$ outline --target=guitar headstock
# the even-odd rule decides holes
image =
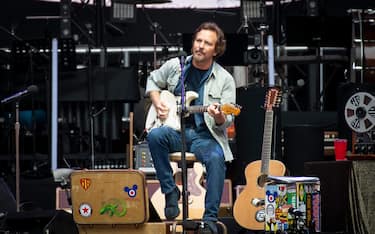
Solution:
[[[238,116],[240,114],[241,110],[242,107],[240,105],[236,104],[224,104],[220,106],[220,110],[226,115],[233,114],[234,116]]]
[[[270,87],[268,91],[267,92],[265,102],[265,109],[267,110],[271,110],[276,107],[278,107],[281,101],[281,92],[279,88],[273,87],[271,89]]]

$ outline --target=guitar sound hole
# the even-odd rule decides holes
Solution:
[[[267,182],[268,178],[268,176],[266,175],[260,175],[257,180],[257,182],[258,186],[263,187],[264,187]]]

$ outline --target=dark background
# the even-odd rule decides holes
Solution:
[[[300,46],[307,48],[295,54],[299,56],[313,56],[320,47],[336,47],[343,48],[339,55],[346,58],[341,61],[323,62],[323,91],[312,95],[317,81],[317,62],[303,62],[296,61],[288,63],[276,62],[276,72],[282,73],[286,64],[287,74],[286,79],[290,89],[284,98],[287,102],[287,111],[310,112],[326,112],[321,116],[308,114],[292,121],[287,116],[279,128],[297,124],[304,120],[308,123],[316,124],[318,119],[334,118],[334,122],[329,125],[329,129],[340,130],[343,136],[349,136],[350,132],[345,124],[342,116],[337,114],[337,109],[342,110],[345,103],[339,95],[341,85],[349,82],[345,72],[350,71],[349,61],[352,38],[351,31],[352,21],[348,9],[368,9],[375,5],[373,1],[336,0],[318,1],[318,10],[312,17],[308,7],[309,0],[281,3],[275,0],[273,6],[266,6],[266,15],[264,23],[269,26],[269,33],[274,36],[275,45]],[[128,124],[120,122],[124,103],[131,103],[130,109],[136,112],[135,128],[136,136],[140,137],[143,131],[144,107],[143,91],[145,79],[152,68],[153,58],[152,53],[137,52],[130,54],[130,68],[122,69],[124,57],[121,53],[107,54],[104,69],[97,54],[75,54],[71,62],[87,66],[77,72],[70,67],[62,67],[60,75],[60,99],[64,112],[80,109],[83,114],[79,117],[69,117],[62,125],[62,133],[71,135],[61,137],[61,153],[89,152],[90,144],[89,137],[90,132],[87,114],[92,107],[96,112],[104,107],[108,108],[96,123],[96,147],[99,152],[124,153],[123,141],[128,142]],[[189,52],[192,32],[202,21],[214,21],[222,27],[227,36],[228,42],[227,52],[218,62],[225,66],[244,65],[243,53],[247,46],[253,46],[255,37],[259,34],[259,21],[251,21],[247,32],[242,27],[241,9],[159,9],[137,8],[135,22],[119,23],[111,20],[109,7],[99,7],[92,5],[72,3],[71,12],[71,24],[74,46],[84,46],[94,48],[135,47],[154,46],[154,36],[156,36],[156,45],[165,47],[163,51],[157,53],[158,63],[174,54],[167,49],[176,45]],[[24,48],[25,45],[37,48],[49,48],[51,38],[60,37],[60,19],[52,18],[60,15],[60,4],[33,0],[4,0],[0,12],[0,54],[0,97],[5,97],[32,84],[38,85],[40,89],[38,93],[20,103],[21,110],[38,110],[33,120],[27,119],[22,123],[21,136],[21,153],[34,155],[38,153],[48,155],[49,106],[50,58],[48,53],[22,54],[14,54],[15,48]],[[247,107],[237,121],[239,134],[237,156],[243,166],[259,157],[260,145],[258,141],[262,134],[262,125],[256,124],[263,120],[262,102],[264,98],[263,88],[256,85],[248,91],[246,86],[238,90],[239,103]],[[13,103],[0,106],[2,120],[0,137],[5,146],[1,150],[2,154],[8,155],[14,152],[13,118],[8,118],[14,110]],[[90,84],[94,92],[101,91],[89,101]],[[246,143],[248,138],[258,138],[251,141],[254,145],[250,148]],[[111,87],[125,87],[115,92],[110,91]],[[298,86],[298,80],[303,80],[305,84]],[[31,16],[38,16],[42,19],[30,19]],[[130,83],[121,79],[125,75]],[[247,115],[255,120],[249,122]],[[117,79],[107,79],[109,75]],[[140,92],[136,91],[139,83]],[[154,25],[158,25],[156,32]],[[319,97],[323,97],[322,104]]]
[[[329,112],[334,116],[338,109],[342,109],[343,103],[338,94],[340,85],[349,82],[345,72],[350,70],[349,62],[351,42],[351,18],[347,11],[352,8],[370,8],[375,5],[374,1],[342,1],[336,0],[318,1],[319,10],[312,17],[307,6],[308,0],[283,3],[274,0],[274,5],[266,8],[265,24],[269,25],[269,31],[274,37],[275,45],[302,46],[308,48],[297,54],[301,56],[314,55],[319,47],[339,47],[343,49],[342,55],[347,60],[323,63],[323,91],[312,96],[311,91],[317,81],[315,77],[310,77],[312,73],[318,74],[316,63],[308,62],[304,63],[292,62],[286,64],[288,72],[286,79],[292,91],[287,94],[287,111],[314,112]],[[228,51],[219,61],[225,66],[244,65],[242,50],[254,45],[254,37],[260,33],[256,28],[260,23],[251,21],[246,35],[242,29],[241,9],[159,9],[137,8],[136,21],[129,23],[120,23],[111,21],[109,7],[100,8],[90,5],[73,3],[71,10],[71,26],[75,46],[88,46],[94,48],[132,47],[153,46],[156,34],[156,45],[166,47],[162,52],[157,52],[158,62],[174,54],[167,49],[172,46],[178,46],[188,51],[193,30],[203,21],[214,21],[220,25],[228,36]],[[20,103],[21,110],[41,110],[46,112],[37,115],[33,121],[26,124],[28,129],[22,128],[21,140],[25,153],[41,152],[48,155],[48,135],[50,64],[49,53],[42,53],[14,55],[15,48],[25,45],[41,48],[49,48],[51,38],[60,36],[60,20],[51,18],[60,15],[60,4],[33,0],[7,0],[2,2],[0,13],[0,55],[0,97],[5,97],[32,84],[37,84],[41,90],[31,98]],[[90,106],[85,103],[78,105],[83,105],[86,112],[94,106],[96,111],[105,106],[111,106],[111,114],[108,110],[98,124],[103,127],[96,132],[98,136],[98,150],[106,152],[115,148],[114,152],[124,152],[123,140],[127,141],[127,125],[122,123],[112,124],[121,117],[123,103],[130,102],[132,110],[137,111],[137,105],[143,108],[143,90],[133,93],[138,82],[143,89],[145,77],[152,69],[152,53],[135,52],[130,55],[131,72],[119,69],[123,64],[122,54],[107,54],[105,65],[111,68],[107,71],[98,70],[100,60],[96,54],[90,58],[87,54],[76,54],[73,61],[87,66],[78,71],[61,71],[60,82],[62,87],[61,102],[88,101],[88,85],[101,86],[100,102]],[[3,121],[1,137],[6,146],[1,152],[7,154],[13,152],[12,119],[6,118],[15,109],[11,104],[0,106]],[[70,119],[64,129],[75,129],[75,135],[69,137],[75,146],[81,144],[86,152],[89,148],[87,118],[82,116],[81,125],[75,126],[74,120]],[[104,78],[112,71],[116,71],[117,77],[127,76],[131,82],[131,86]],[[141,136],[143,116],[138,115],[136,119],[136,136]],[[250,96],[239,101],[245,106],[249,105],[257,111],[262,112],[260,105],[254,107],[249,99],[254,99]],[[126,87],[123,91],[116,94],[116,98],[112,98],[113,94],[109,89],[118,86]],[[67,95],[77,89],[81,90],[77,94],[77,100],[72,100],[75,96]],[[277,63],[276,70],[281,73],[284,68],[282,63]],[[306,84],[298,86],[297,81],[302,79]],[[336,116],[336,123],[341,122],[342,116]],[[27,19],[32,16],[39,16],[43,19]],[[263,100],[263,95],[256,98],[257,103]],[[147,64],[146,68],[139,66],[140,62]],[[263,130],[259,128],[257,135],[261,135]],[[239,122],[248,120],[241,116]],[[253,157],[259,157],[257,149]],[[237,153],[246,155],[242,149]],[[248,149],[245,143],[241,147]],[[96,83],[100,80],[109,82]],[[120,97],[122,93],[126,93],[124,97]],[[43,137],[35,137],[38,133]],[[7,52],[8,47],[13,53]],[[86,68],[90,63],[92,68]],[[155,32],[155,25],[159,26]],[[108,144],[108,137],[112,142]],[[320,97],[324,98],[321,104]],[[83,149],[74,149],[79,152]],[[116,118],[112,118],[115,112]],[[259,120],[264,118],[260,115]]]
[[[211,20],[216,22],[223,28],[226,33],[235,33],[241,24],[240,19],[240,9],[214,9],[210,10],[190,9],[142,9],[138,8],[136,22],[132,23],[120,24],[113,23],[125,33],[122,35],[110,35],[117,34],[107,27],[108,33],[105,34],[105,43],[109,46],[125,46],[152,45],[153,41],[152,31],[149,23],[145,17],[145,13],[149,14],[152,21],[159,23],[162,31],[171,42],[177,42],[173,36],[177,33],[192,33],[196,26],[203,21]],[[51,3],[34,0],[4,0],[2,3],[0,21],[2,26],[13,32],[22,39],[41,38],[56,36],[59,34],[58,20],[54,19],[26,19],[26,16],[59,16],[59,3]],[[319,13],[323,21],[325,17],[343,17],[348,16],[347,10],[351,8],[359,9],[364,8],[364,9],[374,7],[374,2],[370,0],[363,0],[359,1],[351,0],[335,0],[325,1],[321,0]],[[95,32],[96,10],[95,6],[73,3],[72,12],[72,19],[85,30],[84,24],[91,23]],[[306,16],[307,13],[305,1],[292,1],[291,3],[287,3],[279,5],[279,17],[281,22],[287,21],[288,16]],[[349,30],[345,27],[335,27],[341,25],[345,25],[345,21],[337,20],[334,25],[321,24],[322,30],[329,32],[333,35],[341,34],[341,30]],[[1,32],[0,37],[0,45],[10,45],[13,39],[8,33]],[[104,13],[104,22],[110,21],[109,12],[109,8],[105,6]],[[308,27],[299,28],[301,31],[311,27],[308,19],[304,22],[299,19],[299,23],[304,24]],[[269,14],[268,20],[272,23],[273,19],[276,18],[276,14]],[[298,34],[300,31],[292,27],[290,34]],[[79,30],[73,25],[73,32],[80,34]],[[82,35],[80,41],[85,42],[85,38]],[[273,13],[272,9],[268,9],[269,13]]]
[[[307,161],[333,160],[322,156],[323,143],[321,137],[326,129],[339,131],[340,136],[350,139],[352,133],[346,125],[343,113],[346,100],[355,91],[362,90],[374,92],[373,84],[350,84],[345,72],[350,70],[349,60],[352,37],[352,21],[347,9],[366,9],[375,7],[375,0],[318,0],[319,11],[312,17],[307,6],[308,0],[292,1],[285,3],[274,1],[274,6],[267,7],[265,23],[269,26],[269,31],[274,37],[275,45],[304,46],[304,50],[292,55],[313,56],[320,47],[338,47],[344,49],[339,55],[347,58],[340,61],[323,62],[323,91],[311,96],[318,72],[316,62],[293,61],[288,63],[276,62],[276,70],[281,73],[287,66],[287,82],[292,91],[286,94],[287,110],[275,112],[278,119],[275,129],[274,156],[285,163],[290,174],[299,175],[303,173],[303,163]],[[130,104],[130,109],[135,112],[135,140],[141,138],[146,104],[143,94],[145,78],[152,69],[153,53],[133,52],[130,57],[130,68],[123,69],[123,53],[106,54],[106,67],[101,66],[99,56],[95,54],[74,54],[74,62],[87,67],[76,72],[68,66],[62,69],[59,79],[63,91],[60,97],[62,120],[60,124],[59,153],[72,167],[85,168],[90,165],[90,132],[88,114],[92,109],[96,111],[107,108],[95,121],[95,148],[100,165],[118,165],[124,163],[129,127],[127,122],[120,119],[125,116],[124,104]],[[2,0],[0,10],[0,85],[0,99],[33,84],[37,84],[41,90],[32,97],[21,101],[22,117],[20,142],[22,186],[21,200],[32,201],[32,208],[54,209],[54,190],[57,185],[52,181],[49,162],[49,113],[50,58],[48,53],[22,54],[17,56],[8,50],[15,51],[15,47],[28,45],[38,48],[49,48],[51,38],[60,37],[60,20],[49,17],[60,16],[60,4],[31,0]],[[92,48],[137,47],[153,46],[155,34],[157,46],[164,46],[165,50],[157,53],[158,63],[174,54],[167,49],[173,46],[178,46],[189,52],[192,32],[203,21],[215,21],[228,36],[228,51],[219,62],[226,66],[244,65],[242,50],[254,45],[254,38],[260,33],[256,29],[260,22],[250,22],[248,33],[244,35],[240,8],[230,9],[137,9],[135,22],[121,23],[111,21],[110,9],[106,7],[99,9],[91,5],[73,3],[71,10],[71,25],[75,46],[88,46]],[[232,179],[233,187],[246,183],[243,173],[247,164],[260,158],[264,117],[263,105],[266,88],[258,85],[237,88],[238,103],[243,106],[242,113],[236,120],[237,138],[232,143],[235,159],[228,167],[228,178]],[[0,174],[14,193],[14,104],[0,105]],[[90,102],[88,88],[90,84],[100,93]],[[44,19],[27,19],[28,16],[40,16]],[[302,79],[305,83],[299,87],[297,81]],[[39,186],[48,190],[35,191]],[[31,110],[36,115],[27,117]],[[132,82],[126,82],[122,77],[128,78]],[[61,159],[60,166],[67,166]],[[68,116],[80,112],[80,116]],[[282,154],[282,146],[288,155]],[[160,26],[156,32],[154,25]],[[324,100],[321,104],[320,97]]]

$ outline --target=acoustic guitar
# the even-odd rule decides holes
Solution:
[[[270,160],[272,149],[272,139],[274,115],[273,109],[279,104],[280,98],[280,90],[272,86],[267,93],[265,103],[265,119],[261,160],[254,161],[248,164],[245,169],[246,185],[235,201],[233,209],[233,214],[235,219],[239,225],[247,229],[254,230],[264,230],[265,222],[264,200],[265,198],[265,186],[267,183],[267,179],[268,175],[279,176],[283,176],[285,173],[285,165],[281,162],[277,160]]]
[[[187,179],[188,201],[188,214],[190,219],[201,219],[203,215],[204,211],[204,205],[206,190],[202,185],[202,181],[204,172],[203,165],[199,162],[195,162],[192,168],[187,168]],[[151,201],[155,209],[159,216],[162,220],[166,219],[164,212],[165,204],[165,195],[161,191],[160,187],[151,195]],[[176,162],[171,162],[171,165],[176,182],[177,186],[182,193],[181,171],[178,167]],[[180,199],[178,205],[181,211],[178,217],[175,218],[178,220],[182,220],[182,195]]]
[[[163,120],[159,119],[154,105],[151,105],[147,115],[145,126],[146,131],[149,132],[151,129],[165,125],[170,127],[178,131],[180,130],[180,123],[181,101],[181,97],[177,96],[166,90],[163,90],[160,95],[160,99],[167,105],[169,109],[169,113],[167,119]],[[208,106],[204,106],[198,105],[190,106],[191,101],[198,98],[198,94],[193,91],[186,91],[186,108],[187,114],[194,113],[202,113],[207,111]],[[238,105],[229,103],[227,104],[223,104],[219,106],[220,110],[227,115],[232,114],[236,116],[240,114],[242,108]]]

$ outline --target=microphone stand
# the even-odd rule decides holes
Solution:
[[[0,26],[0,31],[3,31],[13,39],[18,42],[24,44],[26,48],[26,53],[28,53],[28,69],[27,71],[30,78],[32,84],[34,84],[34,67],[33,52],[37,52],[39,56],[49,62],[51,60],[50,59],[47,55],[43,53],[39,53],[39,49],[33,45],[29,42],[18,36],[14,31],[14,29],[9,30],[3,26],[1,24]],[[32,128],[31,130],[33,131],[32,138],[32,152],[35,156],[36,151],[35,122],[34,101],[33,99],[31,103],[32,117],[31,115],[32,121]],[[17,100],[16,107],[17,111],[19,112],[19,103]],[[18,128],[18,135],[20,134],[20,130]]]
[[[153,66],[155,70],[158,66],[157,65],[157,48],[156,50],[157,44],[157,35],[159,35],[166,44],[169,45],[171,44],[164,34],[162,33],[160,24],[156,22],[153,21],[150,16],[146,11],[144,7],[144,4],[142,4],[142,9],[145,17],[150,26],[150,28],[153,32],[153,48],[154,46],[153,55]]]
[[[184,68],[185,60],[184,56],[181,56],[180,60],[181,74],[181,109],[180,113],[181,135],[181,167],[182,173],[181,178],[182,176],[182,218],[183,222],[182,225],[183,229],[183,233],[185,233],[185,228],[191,226],[187,220],[188,218],[188,201],[187,178],[187,174],[186,151],[186,145],[185,122],[185,115],[187,111],[186,109],[185,102],[186,104],[185,97],[185,85]]]
[[[20,102],[16,101],[15,106],[15,117],[16,117],[14,126],[15,130],[15,147],[16,167],[16,211],[19,212],[20,210],[20,168],[19,149],[19,135],[20,131],[19,112],[19,103]]]

